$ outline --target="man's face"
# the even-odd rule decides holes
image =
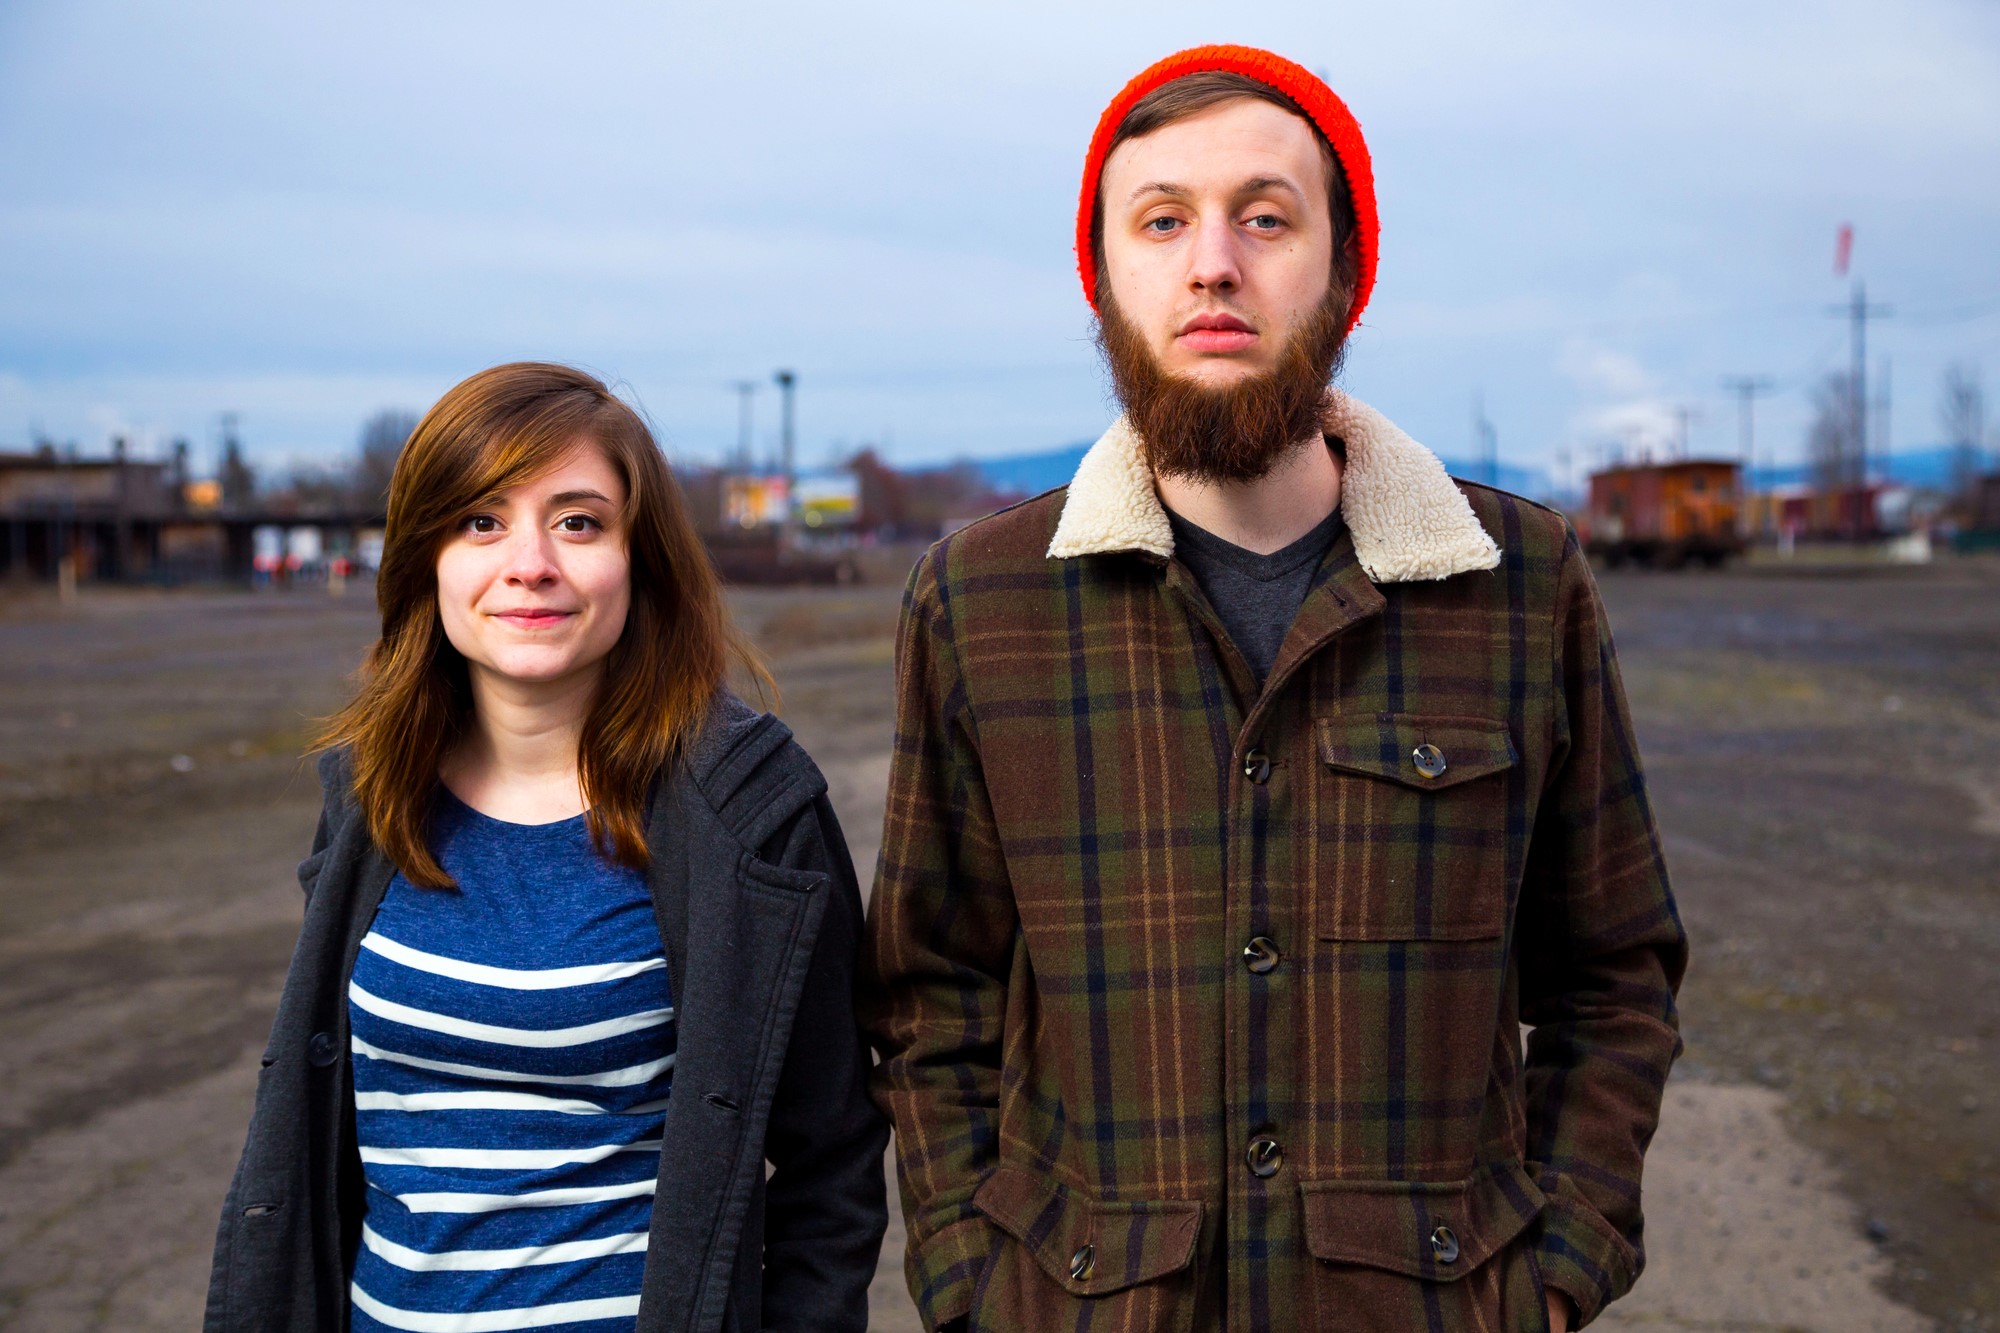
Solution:
[[[1269,102],[1247,98],[1229,101],[1120,145],[1109,157],[1100,181],[1104,276],[1118,311],[1149,348],[1161,373],[1222,390],[1277,367],[1289,337],[1329,294],[1334,246],[1324,163],[1318,141],[1306,121]]]

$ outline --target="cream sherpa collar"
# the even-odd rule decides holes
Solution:
[[[1375,410],[1337,390],[1330,390],[1323,419],[1325,432],[1339,436],[1347,447],[1340,506],[1363,570],[1377,583],[1443,579],[1454,574],[1497,567],[1501,554],[1436,456]],[[1086,454],[1074,477],[1047,556],[1053,559],[1137,549],[1168,558],[1174,550],[1172,531],[1135,432],[1122,415]]]

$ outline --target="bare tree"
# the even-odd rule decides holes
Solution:
[[[365,508],[379,510],[385,506],[390,481],[397,461],[404,446],[418,423],[413,413],[397,409],[384,409],[371,416],[362,428],[353,485],[355,502]]]
[[[1854,474],[1860,461],[1858,420],[1851,374],[1836,371],[1826,376],[1813,392],[1815,414],[1806,440],[1816,486],[1824,490],[1838,489],[1854,484],[1859,480]]]
[[[1983,392],[1978,371],[1962,362],[1949,366],[1944,375],[1938,410],[1940,426],[1952,451],[1951,474],[1953,495],[1968,498],[1982,469],[1985,433]]]

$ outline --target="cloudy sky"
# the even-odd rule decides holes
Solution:
[[[148,453],[183,435],[211,462],[220,411],[238,411],[253,457],[269,469],[350,452],[363,418],[382,406],[419,409],[483,364],[529,356],[579,362],[630,388],[679,458],[716,458],[735,444],[738,379],[756,379],[760,449],[777,424],[771,369],[796,367],[804,460],[874,440],[903,462],[1042,450],[1095,436],[1110,414],[1069,249],[1079,160],[1098,112],[1127,76],[1179,46],[1222,39],[1269,46],[1328,76],[1371,138],[1384,228],[1378,292],[1352,347],[1344,384],[1446,455],[1470,454],[1474,398],[1484,401],[1506,462],[1582,470],[1609,441],[1663,439],[1685,407],[1696,451],[1735,451],[1738,422],[1722,376],[1768,374],[1777,391],[1758,405],[1759,454],[1799,455],[1812,382],[1847,360],[1847,328],[1826,311],[1849,290],[1831,271],[1836,227],[1855,225],[1854,270],[1895,315],[1871,327],[1871,373],[1892,360],[1894,445],[1934,442],[1939,376],[1953,360],[1979,364],[2000,396],[2000,6],[1986,0],[1605,6],[1539,0],[1500,4],[1201,3],[801,4],[206,3],[187,6],[0,0],[0,450],[42,434],[96,451],[118,433]]]

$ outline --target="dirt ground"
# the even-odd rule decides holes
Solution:
[[[1640,1330],[2000,1329],[2000,767],[2000,565],[1961,563],[1910,571],[1604,577],[1695,963],[1682,996],[1689,1055],[1675,1075],[1647,1174],[1649,1272],[1598,1327]],[[182,1330],[198,1323],[215,1215],[241,1137],[256,1064],[298,917],[292,867],[309,839],[318,791],[296,757],[313,718],[333,708],[374,627],[368,596],[89,592],[67,608],[36,594],[0,603],[0,1330]],[[889,735],[893,585],[846,591],[738,593],[735,610],[777,665],[786,717],[827,772],[864,880],[876,853]],[[901,1283],[898,1222],[875,1291],[878,1329],[917,1328]]]

